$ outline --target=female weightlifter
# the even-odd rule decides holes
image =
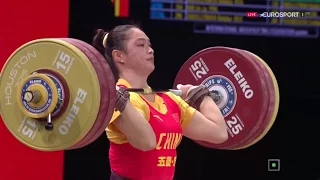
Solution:
[[[228,137],[225,121],[219,109],[210,96],[208,89],[202,86],[182,85],[178,88],[183,92],[182,98],[169,92],[165,93],[158,93],[143,95],[125,91],[125,88],[150,88],[147,83],[147,79],[154,69],[154,51],[151,46],[148,36],[138,27],[131,25],[121,25],[116,27],[107,33],[100,29],[93,39],[93,46],[101,52],[104,56],[112,70],[118,86],[116,108],[109,125],[106,130],[107,135],[110,141],[110,147],[109,156],[112,173],[111,180],[172,180],[174,176],[176,159],[177,161],[176,149],[180,142],[183,136],[196,140],[205,141],[218,144],[226,141]]]

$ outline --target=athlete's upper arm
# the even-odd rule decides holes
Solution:
[[[120,112],[118,111],[114,111],[114,112],[111,119],[109,124],[106,130],[109,140],[115,143],[119,144],[128,142],[126,136],[116,127],[115,122],[119,118],[120,114]],[[146,104],[141,98],[138,94],[130,92],[130,102],[135,109],[142,114],[145,118],[145,119],[149,120],[149,109]]]
[[[173,100],[176,102],[180,109],[181,114],[180,121],[183,129],[188,125],[195,114],[196,110],[183,100],[181,97],[177,96],[170,92],[168,92],[167,95]]]

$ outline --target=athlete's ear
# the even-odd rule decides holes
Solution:
[[[124,64],[125,62],[125,56],[123,52],[118,50],[113,50],[112,52],[112,56],[115,62],[117,63]]]

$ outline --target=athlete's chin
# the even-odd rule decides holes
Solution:
[[[145,65],[144,72],[145,70],[147,74],[148,72],[149,76],[155,69],[155,68],[154,64],[150,64],[146,66]]]
[[[155,68],[155,66],[153,61],[147,61],[145,64],[146,68],[148,69],[152,69],[152,72]]]
[[[150,74],[155,70],[155,66],[154,65],[150,65],[152,66],[148,67],[148,69],[150,73]]]

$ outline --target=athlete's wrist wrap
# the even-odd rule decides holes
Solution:
[[[128,91],[126,91],[124,87],[119,87],[116,91],[116,104],[115,109],[118,111],[123,112],[130,97],[130,95]]]
[[[190,90],[189,91],[185,100],[188,104],[198,110],[200,109],[200,105],[202,102],[205,96],[210,96],[210,92],[208,88],[202,85],[195,87]]]

